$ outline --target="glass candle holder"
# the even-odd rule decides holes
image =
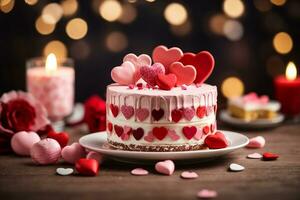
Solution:
[[[47,111],[49,117],[52,122],[58,122],[63,120],[63,118],[71,114],[73,110],[74,104],[74,90],[75,76],[74,63],[72,59],[68,58],[61,60],[57,60],[54,54],[49,54],[48,59],[42,58],[33,58],[27,61],[26,65],[27,69],[26,71],[27,89],[31,94],[43,104]]]

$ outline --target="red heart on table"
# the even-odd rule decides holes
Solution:
[[[188,85],[192,84],[196,78],[197,72],[194,66],[190,65],[184,65],[180,62],[175,62],[171,64],[169,68],[169,72],[175,74],[177,78],[177,80],[176,85],[179,86],[184,85],[182,84]]]
[[[110,105],[110,109],[114,117],[116,117],[118,115],[119,111],[119,110],[118,106],[111,104]]]
[[[224,148],[228,146],[228,142],[226,138],[223,133],[220,132],[216,132],[216,133],[212,135],[208,135],[205,139],[204,143],[211,149],[217,149]]]
[[[134,108],[132,106],[122,105],[121,107],[121,111],[126,119],[129,119],[133,116],[134,112]]]
[[[151,113],[151,114],[155,121],[159,121],[164,115],[164,110],[162,109],[158,109],[160,110],[153,109]]]
[[[136,140],[140,140],[144,135],[144,131],[143,128],[137,128],[137,129],[132,131],[132,134]]]
[[[265,152],[263,155],[263,159],[267,161],[274,160],[276,160],[279,156],[280,155],[269,152]]]
[[[197,109],[196,113],[199,118],[203,118],[206,114],[206,107],[204,106],[199,106]]]
[[[60,144],[61,148],[65,147],[68,143],[69,139],[69,135],[65,132],[58,133],[54,132],[49,132],[47,136],[47,138],[51,138],[55,140]]]
[[[114,125],[114,128],[115,132],[119,137],[123,134],[124,130],[122,126]]]
[[[166,46],[160,45],[161,46],[157,46],[153,51],[152,56],[154,62],[157,62],[163,64],[167,73],[169,70],[169,66],[174,62],[178,61],[182,58],[183,54],[183,52],[177,47],[173,47],[168,49]]]
[[[174,111],[173,109],[171,113],[172,121],[176,123],[181,120],[183,113],[182,109],[174,109]]]
[[[171,73],[166,75],[164,74],[158,74],[157,79],[157,85],[158,85],[160,89],[166,90],[170,90],[176,85],[177,79],[176,75]]]
[[[183,127],[182,131],[186,138],[189,140],[192,138],[193,138],[197,131],[197,128],[194,126],[189,126],[191,127],[186,126],[184,127]]]
[[[143,80],[151,86],[155,86],[156,85],[157,75],[160,74],[165,74],[165,67],[160,63],[155,63],[151,66],[142,66],[140,69],[141,76]]]
[[[168,130],[164,127],[157,127],[153,128],[152,132],[155,137],[160,140],[163,140],[166,136],[168,134]]]
[[[75,167],[78,173],[82,175],[89,176],[96,176],[98,173],[99,165],[97,160],[93,159],[80,158],[77,162],[76,161]]]
[[[149,110],[145,108],[140,108],[136,109],[136,116],[139,121],[143,122],[149,115]]]
[[[212,72],[214,67],[215,62],[213,56],[207,51],[202,51],[197,54],[191,53],[184,53],[183,57],[178,61],[182,63],[185,65],[190,65],[194,66],[197,72],[196,78],[194,81],[194,83],[199,84],[203,83],[209,76]]]

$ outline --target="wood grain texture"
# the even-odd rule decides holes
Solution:
[[[250,137],[261,135],[266,138],[267,143],[265,148],[256,150],[244,148],[234,152],[229,155],[207,163],[188,165],[176,165],[176,172],[171,176],[165,176],[157,174],[153,171],[154,167],[150,165],[144,167],[150,171],[150,175],[143,177],[138,177],[130,175],[130,170],[137,167],[142,167],[139,165],[125,164],[107,160],[101,167],[99,175],[95,177],[68,176],[64,177],[56,175],[55,171],[57,167],[68,166],[60,162],[59,164],[50,166],[35,166],[29,158],[22,158],[12,155],[8,155],[0,156],[0,199],[70,199],[74,200],[79,199],[126,199],[130,200],[135,199],[149,200],[158,199],[197,199],[196,194],[198,190],[205,188],[218,190],[219,195],[218,199],[228,199],[232,200],[239,199],[300,199],[300,124],[295,125],[285,125],[274,129],[262,131],[239,131]],[[250,153],[257,152],[261,153],[268,151],[280,154],[280,158],[276,161],[266,161],[246,159],[246,156]],[[181,171],[190,170],[196,171],[199,175],[199,178],[194,180],[185,180],[180,178]],[[241,172],[228,172],[228,165],[233,162],[240,164],[246,167],[245,171]],[[74,141],[84,134],[83,131],[71,130]]]

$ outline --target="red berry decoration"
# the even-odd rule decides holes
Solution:
[[[55,140],[60,144],[61,148],[65,147],[68,143],[69,139],[69,135],[65,132],[58,133],[54,132],[49,132],[47,136],[47,138],[51,138]]]
[[[182,109],[175,109],[171,112],[172,120],[172,121],[176,123],[180,121],[182,117],[183,113]]]
[[[280,155],[269,152],[265,152],[263,155],[263,160],[269,161],[274,160],[276,160],[279,156]]]
[[[177,79],[176,75],[171,73],[166,75],[164,74],[158,74],[157,77],[157,85],[158,85],[160,89],[166,90],[170,90],[176,85]]]
[[[110,105],[110,109],[114,117],[116,117],[118,115],[119,111],[119,110],[118,106],[111,104]]]
[[[186,138],[189,140],[192,138],[193,138],[197,131],[197,128],[195,126],[191,126],[191,127],[186,126],[184,127],[183,127],[182,131]]]
[[[152,110],[151,114],[155,121],[159,121],[164,115],[164,110],[162,109],[158,109],[160,110],[153,109],[155,110]]]
[[[136,140],[140,140],[144,135],[144,130],[141,128],[137,128],[137,129],[132,131],[132,134]]]
[[[196,113],[199,118],[203,118],[206,114],[206,107],[204,106],[199,106],[197,109]]]
[[[122,126],[114,125],[114,128],[115,132],[118,136],[119,137],[123,134],[124,130]]]
[[[228,146],[228,142],[226,138],[223,133],[219,132],[214,133],[216,134],[209,135],[206,137],[204,143],[211,149],[215,149],[226,148]]]
[[[157,127],[153,128],[152,132],[155,137],[160,140],[163,140],[166,136],[168,134],[168,130],[164,127]]]
[[[76,162],[75,167],[77,171],[80,175],[89,176],[96,176],[98,173],[99,165],[97,160],[93,159],[90,159],[82,158],[77,161]]]

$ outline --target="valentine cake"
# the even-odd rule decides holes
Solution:
[[[280,108],[280,103],[274,100],[270,101],[268,96],[264,95],[260,96],[253,92],[243,96],[230,99],[229,98],[228,105],[228,111],[231,115],[231,116],[248,121],[252,121],[260,119],[272,119],[276,117]]]
[[[207,146],[204,141],[207,136],[216,133],[217,87],[203,83],[212,72],[214,65],[214,60],[211,54],[207,51],[203,51],[197,54],[189,53],[183,53],[179,48],[175,47],[169,49],[164,46],[159,46],[154,49],[152,56],[153,60],[153,65],[150,56],[144,54],[137,56],[133,54],[129,54],[124,57],[122,65],[114,68],[111,73],[112,78],[116,83],[112,84],[107,87],[107,122],[108,142],[111,147],[118,149],[136,151],[184,151],[205,149]]]

